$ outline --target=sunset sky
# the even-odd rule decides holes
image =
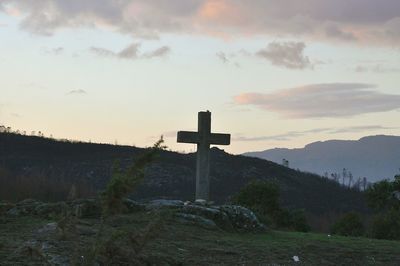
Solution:
[[[47,136],[77,140],[145,146],[150,145],[163,133],[170,149],[182,151],[193,151],[193,145],[176,143],[176,130],[197,130],[197,111],[210,110],[213,116],[212,131],[232,134],[232,146],[222,148],[232,154],[278,147],[301,147],[310,142],[331,139],[357,139],[363,136],[381,134],[400,135],[400,0],[147,0],[0,0],[0,124],[27,131],[42,131]]]

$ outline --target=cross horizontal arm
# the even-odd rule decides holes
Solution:
[[[183,131],[179,131],[177,134],[177,142],[180,143],[199,143],[199,135],[197,132]]]
[[[231,135],[229,134],[213,133],[210,135],[209,142],[210,144],[219,145],[230,145],[230,143]]]

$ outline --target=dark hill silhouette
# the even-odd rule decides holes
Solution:
[[[290,167],[322,175],[326,172],[331,173],[341,173],[343,168],[350,170],[355,178],[362,177],[366,177],[372,182],[394,177],[398,173],[400,166],[400,137],[379,135],[380,136],[371,136],[362,138],[356,141],[344,140],[333,140],[321,142],[315,142],[307,145],[303,148],[297,149],[274,149],[257,152],[252,152],[246,153],[243,155],[261,158],[275,162],[280,164],[284,158],[290,162]]]
[[[294,208],[305,208],[309,213],[319,214],[327,212],[340,212],[352,210],[366,211],[362,193],[341,187],[334,182],[318,176],[293,170],[265,160],[237,155],[231,155],[214,147],[211,152],[211,167],[210,171],[211,185],[211,199],[219,203],[226,201],[252,179],[274,180],[281,186],[283,206]],[[11,176],[26,175],[32,177],[45,175],[50,178],[74,181],[85,180],[97,189],[102,189],[110,178],[112,166],[115,160],[120,160],[122,166],[126,165],[131,162],[133,158],[145,150],[135,147],[99,144],[62,142],[44,138],[6,133],[0,133],[0,167],[6,170]],[[167,151],[162,151],[159,160],[148,169],[145,181],[133,196],[137,198],[154,198],[158,197],[188,200],[193,200],[195,188],[195,154],[183,154]]]

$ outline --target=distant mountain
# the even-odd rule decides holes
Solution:
[[[362,138],[356,141],[344,140],[332,140],[321,142],[315,142],[307,145],[303,148],[297,149],[286,149],[278,148],[257,152],[249,152],[244,154],[245,156],[256,157],[272,161],[281,164],[283,159],[288,160],[290,168],[301,170],[322,175],[326,172],[330,173],[342,173],[343,167],[351,171],[355,179],[359,177],[366,177],[372,182],[388,178],[392,178],[399,173],[400,163],[400,136],[391,136],[379,135],[377,136],[371,136]]]
[[[144,152],[144,149],[134,147],[98,144],[62,142],[44,138],[4,133],[0,133],[0,171],[0,182],[2,173],[7,172],[10,179],[23,175],[30,177],[34,180],[43,175],[56,180],[85,180],[97,189],[103,189],[110,177],[113,163],[118,159],[123,167],[132,162],[133,158]],[[332,212],[339,212],[353,210],[365,211],[364,199],[362,193],[344,188],[334,182],[316,175],[304,173],[287,168],[275,163],[260,159],[228,154],[221,150],[213,147],[211,154],[210,176],[211,180],[211,199],[219,203],[225,202],[251,180],[258,179],[275,181],[280,185],[283,205],[287,207],[302,208],[313,214]],[[144,182],[135,194],[135,198],[165,198],[189,200],[194,200],[196,154],[182,154],[174,152],[162,151],[158,161],[149,168]],[[2,189],[7,189],[7,180],[0,185],[0,198]]]

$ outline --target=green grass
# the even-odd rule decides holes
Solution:
[[[43,219],[35,217],[26,216],[17,218],[6,217],[0,216],[0,265],[4,265],[3,264],[6,258],[13,254],[16,250],[22,246],[24,242],[31,240],[34,236],[34,232],[39,228],[50,222],[50,221]]]
[[[213,231],[175,222],[173,219],[168,218],[156,232],[155,237],[148,241],[140,256],[153,265],[400,265],[400,242],[349,237],[331,236],[324,234],[271,231],[262,234],[250,233],[229,233],[221,231]],[[29,217],[23,217],[16,219],[7,219],[3,218],[0,227],[0,265],[15,265],[14,257],[8,256],[24,242],[32,238],[37,229],[50,221]],[[129,232],[136,232],[143,229],[149,221],[155,219],[153,214],[144,212],[132,215],[119,215],[109,220],[106,225],[106,235],[110,235],[116,232],[123,232],[122,236],[116,240],[115,246],[125,250],[125,252],[117,252],[119,256],[125,256],[128,261],[132,253],[128,252],[130,247],[128,237]],[[71,256],[75,244],[67,240],[63,242],[64,248],[60,251],[62,256]],[[78,238],[79,246],[89,246],[94,240],[94,236],[82,235]],[[98,220],[82,220],[81,222],[95,229],[100,225]],[[34,264],[28,257],[20,257],[20,263],[27,265]],[[300,258],[300,262],[295,264],[292,258],[295,254]],[[58,239],[55,235],[54,238],[47,240],[57,244]]]

